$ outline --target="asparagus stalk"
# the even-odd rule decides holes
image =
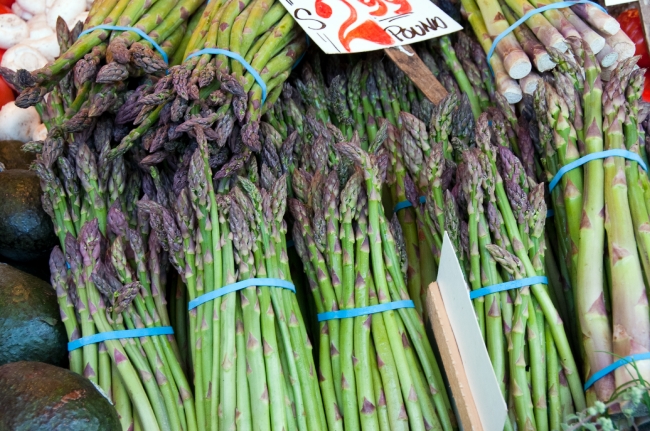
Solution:
[[[502,61],[505,69],[512,79],[520,79],[527,75],[531,69],[531,64],[514,35],[509,34],[502,38],[495,51]],[[505,31],[509,26],[505,18],[498,2],[493,0],[481,0],[476,2],[484,19],[485,27],[490,38],[493,39]],[[479,39],[484,36],[480,35]]]

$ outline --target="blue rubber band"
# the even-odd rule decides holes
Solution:
[[[401,210],[413,206],[411,202],[407,200],[400,202],[396,204],[394,208],[394,212],[396,213]],[[420,196],[419,199],[419,203],[421,204],[425,204],[426,202],[426,197],[424,196]]]
[[[231,284],[200,296],[189,302],[188,310],[192,310],[202,304],[228,294],[234,292],[253,286],[276,287],[287,289],[295,293],[296,292],[295,287],[292,283],[284,280],[272,278],[252,278],[250,279]]]
[[[407,200],[403,201],[402,201],[396,204],[394,208],[394,213],[396,213],[399,211],[403,209],[408,208],[413,206],[411,202]]]
[[[605,8],[598,4],[588,0],[576,0],[574,1],[565,1],[549,4],[539,8],[529,11],[495,38],[487,55],[488,65],[498,43],[507,35],[531,17],[548,10],[566,8],[578,4],[591,4],[596,6],[604,12],[607,13]]]
[[[641,166],[644,171],[647,171],[647,167],[645,163],[639,155],[631,151],[620,149],[613,149],[589,154],[561,168],[553,178],[549,185],[549,191],[552,191],[557,185],[561,179],[566,173],[591,161],[616,156],[625,158],[629,160],[636,161]]]
[[[520,288],[536,284],[548,284],[548,280],[546,276],[534,276],[536,277],[531,277],[502,283],[481,288],[470,292],[470,299],[474,299],[498,292]]]
[[[185,60],[186,61],[192,58],[205,54],[225,55],[225,56],[235,60],[241,64],[254,78],[262,90],[262,105],[265,101],[267,96],[267,88],[266,84],[259,74],[241,55],[227,50],[215,48],[205,48],[189,55]]]
[[[173,335],[175,330],[170,326],[162,326],[164,327],[141,328],[137,329],[112,331],[95,334],[87,337],[83,337],[68,343],[68,351],[72,351],[80,348],[84,346],[110,340],[145,337],[146,336]]]
[[[320,313],[317,316],[319,322],[338,319],[350,318],[373,314],[386,311],[404,308],[415,308],[414,302],[411,300],[401,300],[392,302],[357,308]]]
[[[591,378],[585,383],[584,388],[585,391],[593,385],[597,381],[610,373],[615,370],[623,366],[631,364],[635,361],[642,360],[650,360],[650,352],[646,352],[625,357],[616,361],[610,365],[597,372],[593,374]]]
[[[162,47],[143,31],[137,28],[131,27],[122,26],[104,25],[99,25],[83,31],[79,34],[79,37],[83,35],[99,29],[107,30],[128,31],[133,32],[137,34],[147,41],[159,52],[165,63],[169,64],[168,56],[165,52]]]
[[[546,218],[549,218],[554,216],[554,210],[552,209],[548,209],[550,210],[547,210]]]

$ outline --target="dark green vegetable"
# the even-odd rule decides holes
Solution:
[[[16,261],[29,261],[48,254],[56,242],[51,220],[41,205],[41,192],[38,178],[34,172],[20,169],[0,172],[0,255]]]
[[[61,365],[65,362],[67,337],[65,329],[60,319],[59,309],[55,291],[45,282],[33,276],[18,270],[6,264],[0,264],[0,335],[0,365],[12,362],[28,360],[45,362],[56,365]]]
[[[38,362],[17,362],[0,367],[0,403],[4,411],[0,418],[0,429],[5,430],[92,431],[117,431],[121,429],[117,413],[107,398],[87,379],[71,371]]]

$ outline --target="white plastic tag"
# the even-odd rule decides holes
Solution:
[[[327,54],[351,53],[369,51],[415,43],[461,30],[462,26],[453,20],[429,0],[280,0],[313,41]]]
[[[507,406],[503,398],[484,343],[474,310],[457,256],[448,236],[445,231],[437,281],[444,304],[458,347],[483,429],[487,431],[498,431],[503,430],[507,413]]]

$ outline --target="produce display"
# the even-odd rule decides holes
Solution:
[[[0,75],[17,95],[1,112],[0,138],[24,140],[0,142],[0,256],[27,265],[48,254],[51,286],[6,265],[0,264],[0,324],[11,335],[0,340],[0,365],[0,395],[0,401],[29,392],[20,414],[0,426],[10,429],[48,419],[52,429],[75,429],[82,420],[99,429],[150,430],[457,430],[462,426],[430,326],[426,293],[439,274],[443,239],[448,236],[458,258],[489,359],[508,411],[504,430],[603,430],[643,428],[650,404],[650,312],[648,308],[650,183],[647,173],[649,109],[642,99],[646,63],[628,11],[616,19],[591,2],[526,14],[545,5],[534,0],[465,0],[440,6],[472,29],[411,45],[420,60],[449,93],[437,106],[428,100],[399,65],[377,52],[324,56],[280,2],[272,0],[102,0],[89,4],[88,18],[79,19],[81,4],[15,2],[12,10],[36,29],[52,25],[55,32],[40,37],[56,43],[53,56],[31,68],[2,64]],[[45,415],[50,400],[72,391],[81,403]],[[71,368],[50,391],[46,368],[31,359]],[[18,374],[39,375],[37,387],[22,387]],[[22,35],[12,48],[42,46]],[[0,26],[25,27],[14,18],[0,16]],[[525,15],[527,20],[509,34],[505,29]]]

